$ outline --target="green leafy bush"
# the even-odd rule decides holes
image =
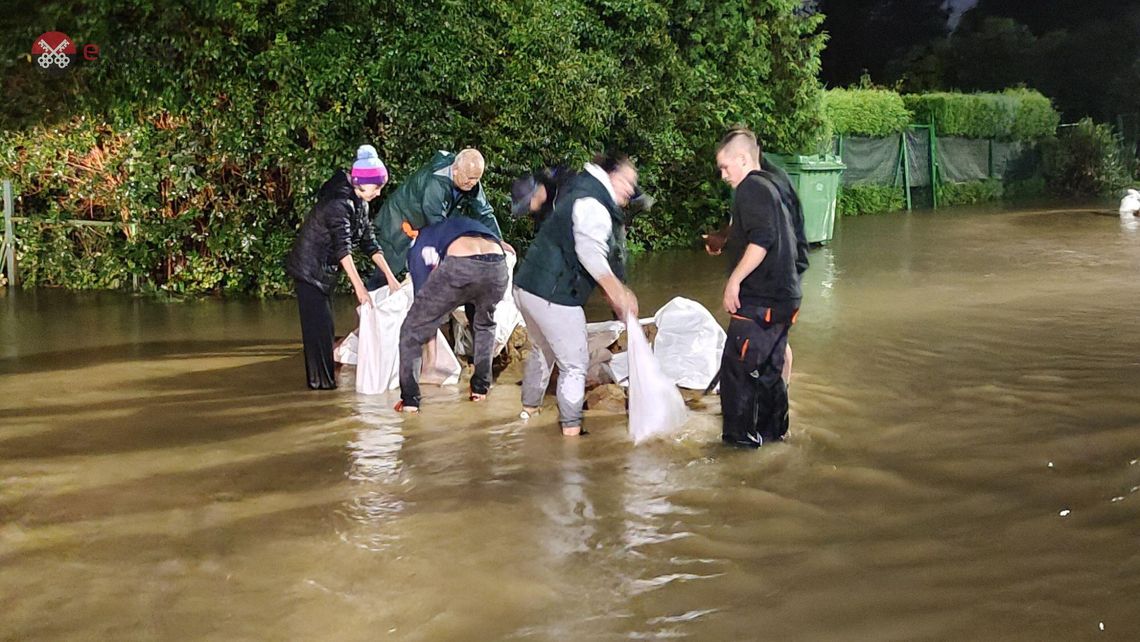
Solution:
[[[883,213],[902,210],[906,207],[905,194],[901,186],[892,186],[867,184],[841,185],[837,202],[837,212],[842,216],[853,216]]]
[[[937,185],[938,201],[940,206],[973,205],[998,201],[1002,199],[1004,191],[1002,181],[998,179],[986,179],[977,181],[955,182],[947,182]]]
[[[642,184],[659,199],[654,211],[632,223],[629,238],[648,249],[690,245],[700,232],[718,225],[727,209],[726,193],[714,172],[713,148],[727,126],[743,122],[757,131],[768,149],[797,150],[813,147],[825,129],[820,102],[818,16],[797,16],[795,0],[729,0],[719,3],[655,0],[571,0],[555,3],[444,0],[430,3],[321,0],[161,3],[77,0],[34,5],[26,27],[0,42],[0,60],[16,60],[48,23],[82,41],[102,44],[103,61],[78,65],[62,83],[30,64],[5,65],[5,95],[0,107],[0,172],[20,183],[20,213],[40,219],[77,217],[138,223],[138,235],[128,244],[107,246],[116,254],[129,251],[128,268],[166,291],[272,294],[289,290],[281,264],[317,187],[334,169],[347,166],[360,142],[375,143],[396,184],[440,148],[480,147],[489,162],[484,184],[497,211],[507,212],[509,181],[522,172],[547,163],[579,163],[604,147],[626,151],[640,164]],[[69,284],[62,271],[28,268],[29,284]],[[501,218],[510,241],[524,243],[530,228]],[[25,264],[55,260],[29,241]],[[34,110],[10,97],[16,94],[53,103]],[[92,283],[120,282],[119,277],[99,276]],[[99,165],[75,162],[98,156]]]
[[[1061,128],[1055,139],[1047,141],[1042,145],[1043,159],[1043,174],[1049,192],[1056,196],[1080,198],[1111,195],[1130,184],[1132,177],[1122,153],[1120,142],[1109,126],[1095,123],[1087,118],[1072,126]]]
[[[1047,190],[1045,180],[1042,176],[1034,176],[1025,179],[1006,181],[1003,187],[1003,200],[1008,201],[1013,201],[1038,198],[1044,195]]]
[[[911,114],[905,105],[902,97],[896,92],[884,89],[832,89],[824,92],[824,112],[835,134],[881,137],[896,134],[906,129],[911,121]]]
[[[914,122],[922,124],[935,122],[938,134],[969,137],[1025,140],[1052,135],[1059,122],[1059,115],[1046,97],[1035,91],[1024,89],[1009,89],[1001,93],[986,93],[968,94],[940,92],[902,96],[905,106],[914,113]]]

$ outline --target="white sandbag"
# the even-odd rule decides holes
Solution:
[[[608,321],[589,323],[586,325],[587,335],[587,345],[588,353],[592,354],[596,351],[602,349],[606,349],[621,337],[626,329],[626,324],[621,321],[614,320]]]
[[[665,374],[641,330],[637,320],[631,314],[627,319],[628,332],[629,386],[629,430],[635,445],[651,438],[667,435],[682,427],[687,417],[687,410],[679,391],[670,378]]]
[[[506,345],[514,331],[520,325],[525,326],[521,313],[518,309],[513,296],[513,271],[518,259],[514,254],[508,252],[505,257],[508,273],[508,283],[503,297],[496,305],[494,314],[495,328],[495,341],[492,354],[492,358],[498,355]],[[473,337],[466,318],[463,307],[453,310],[452,317],[453,336],[456,336],[455,354],[463,356],[471,356],[473,352]]]
[[[359,336],[357,348],[356,391],[363,394],[378,394],[399,388],[399,331],[413,300],[412,288],[405,286],[392,295],[386,286],[370,293],[373,301],[373,306],[361,306],[356,309],[360,317]],[[437,348],[434,363],[430,364],[425,361],[422,368],[425,378],[432,382],[441,382],[440,386],[457,384],[462,367],[441,332],[437,331],[436,338]]]
[[[616,383],[628,387],[628,352],[611,353],[607,348],[619,339],[626,329],[626,323],[618,321],[587,323],[588,343],[591,369],[596,368],[599,383]],[[654,318],[639,319],[639,325],[643,327],[654,323]],[[588,368],[587,377],[588,386],[590,379],[590,371]]]
[[[385,286],[370,293],[373,306],[359,306],[357,310],[360,320],[355,389],[363,394],[379,394],[399,386],[399,330],[412,301],[411,288],[403,287],[393,294]]]
[[[334,348],[334,361],[346,365],[356,365],[358,360],[358,335],[356,330],[353,330],[348,336],[344,337],[340,343]]]
[[[629,352],[621,352],[612,355],[611,359],[603,365],[609,376],[612,382],[619,384],[623,386],[628,386],[629,372]]]
[[[437,329],[435,361],[429,364],[427,352],[427,346],[424,347],[424,355],[421,368],[421,384],[456,385],[462,370],[462,366],[442,332]],[[398,388],[398,379],[394,387]]]
[[[606,365],[613,355],[608,348],[625,332],[625,324],[620,321],[607,321],[586,324],[587,338],[588,362],[586,376],[586,383],[588,387],[612,382],[612,378]]]
[[[717,374],[727,335],[709,311],[698,302],[677,296],[658,310],[654,318],[657,328],[653,351],[665,372],[677,386],[689,389],[704,390]]]
[[[611,383],[616,383],[612,378],[609,362],[614,354],[607,350],[602,350],[595,355],[591,354],[589,363],[586,372],[585,384],[588,389],[600,385]]]

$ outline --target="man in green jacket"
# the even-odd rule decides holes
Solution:
[[[480,152],[472,147],[455,154],[445,151],[438,151],[430,161],[405,180],[383,203],[373,223],[377,240],[391,269],[397,274],[405,270],[407,251],[420,229],[457,214],[469,217],[482,223],[501,239],[501,230],[480,182],[485,169],[485,161]],[[382,285],[382,281],[374,278],[376,286]],[[504,242],[505,247],[513,253],[514,249]]]

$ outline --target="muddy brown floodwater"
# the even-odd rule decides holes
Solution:
[[[1112,217],[1077,211],[959,211],[843,220],[835,242],[813,252],[800,322],[794,331],[793,425],[788,441],[751,453],[721,447],[716,398],[694,416],[679,439],[633,448],[622,416],[588,414],[589,437],[564,439],[551,412],[525,423],[518,420],[518,370],[506,371],[483,406],[465,402],[458,387],[428,389],[422,416],[405,418],[389,410],[396,396],[356,396],[346,369],[339,392],[305,391],[296,312],[293,301],[167,303],[124,295],[23,291],[0,295],[0,639],[614,640],[676,638],[699,640],[947,640],[1138,639],[1140,632],[1140,235]],[[642,258],[631,271],[646,314],[680,294],[716,309],[724,272],[719,259],[684,251]],[[352,329],[351,302],[338,300],[338,330]]]

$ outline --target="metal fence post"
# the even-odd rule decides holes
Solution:
[[[909,163],[908,143],[907,140],[908,130],[904,130],[900,135],[901,155],[901,160],[903,167],[907,211],[912,211],[911,181]]]
[[[138,273],[134,270],[132,270],[132,292],[137,293],[139,289],[139,278]],[[137,223],[129,223],[128,228],[130,232],[130,240],[133,241],[137,236]]]
[[[930,180],[932,195],[932,209],[937,209],[938,205],[938,196],[937,192],[938,186],[937,157],[937,139],[935,125],[935,121],[932,116],[929,128],[930,166]]]
[[[10,180],[4,179],[3,185],[4,227],[3,252],[9,286],[14,288],[18,284],[15,259],[15,239],[13,224],[13,206]]]
[[[988,141],[988,178],[992,179],[995,178],[995,169],[994,148],[995,140],[991,137]]]

